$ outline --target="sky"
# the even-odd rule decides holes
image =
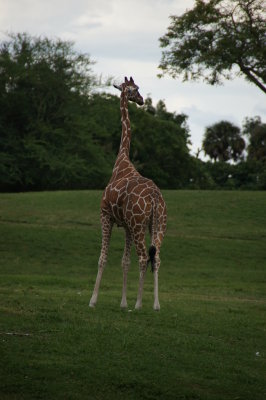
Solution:
[[[211,86],[201,82],[183,82],[166,76],[160,79],[157,77],[162,51],[159,45],[159,38],[165,34],[170,23],[169,15],[182,15],[187,9],[193,8],[194,0],[0,0],[0,39],[6,39],[6,32],[26,32],[32,35],[42,35],[51,38],[58,37],[62,39],[74,41],[76,50],[81,52],[88,53],[96,63],[92,68],[95,73],[104,77],[113,76],[117,83],[121,83],[125,76],[132,76],[140,88],[140,92],[144,97],[151,96],[154,106],[161,99],[165,101],[168,111],[187,114],[192,144],[190,153],[195,154],[197,149],[201,147],[204,133],[206,127],[222,120],[227,120],[241,127],[245,117],[261,116],[262,120],[266,122],[266,96],[260,89],[241,78],[235,78],[231,81],[225,81],[223,86]],[[107,91],[118,94],[114,88],[108,88]],[[205,158],[202,152],[200,158]]]

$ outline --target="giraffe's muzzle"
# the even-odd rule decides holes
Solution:
[[[138,100],[137,99],[137,104],[141,106],[144,105],[144,101],[142,97],[140,96]]]

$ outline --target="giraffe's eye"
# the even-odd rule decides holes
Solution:
[[[136,87],[128,86],[128,90],[129,94],[133,95],[134,94],[137,92],[137,88]]]

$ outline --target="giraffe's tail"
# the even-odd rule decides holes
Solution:
[[[149,249],[149,256],[148,263],[151,262],[151,271],[154,272],[155,262],[156,247],[153,245],[151,245]]]

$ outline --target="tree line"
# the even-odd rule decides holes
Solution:
[[[0,191],[11,191],[70,189],[90,189],[103,188],[109,180],[120,142],[121,128],[119,98],[98,90],[105,84],[93,72],[93,62],[88,54],[77,53],[72,42],[36,37],[24,34],[10,34],[7,39],[0,43]],[[214,162],[204,162],[189,153],[190,139],[187,115],[168,112],[162,100],[153,106],[152,98],[147,97],[144,107],[140,108],[133,104],[129,104],[132,129],[131,159],[140,173],[154,180],[160,187],[173,189],[188,188],[210,189],[215,188],[239,188],[266,189],[265,124],[258,118],[246,119],[242,132],[225,121],[206,129],[202,148]],[[248,137],[247,148],[243,136]],[[238,162],[231,165],[230,160]]]

